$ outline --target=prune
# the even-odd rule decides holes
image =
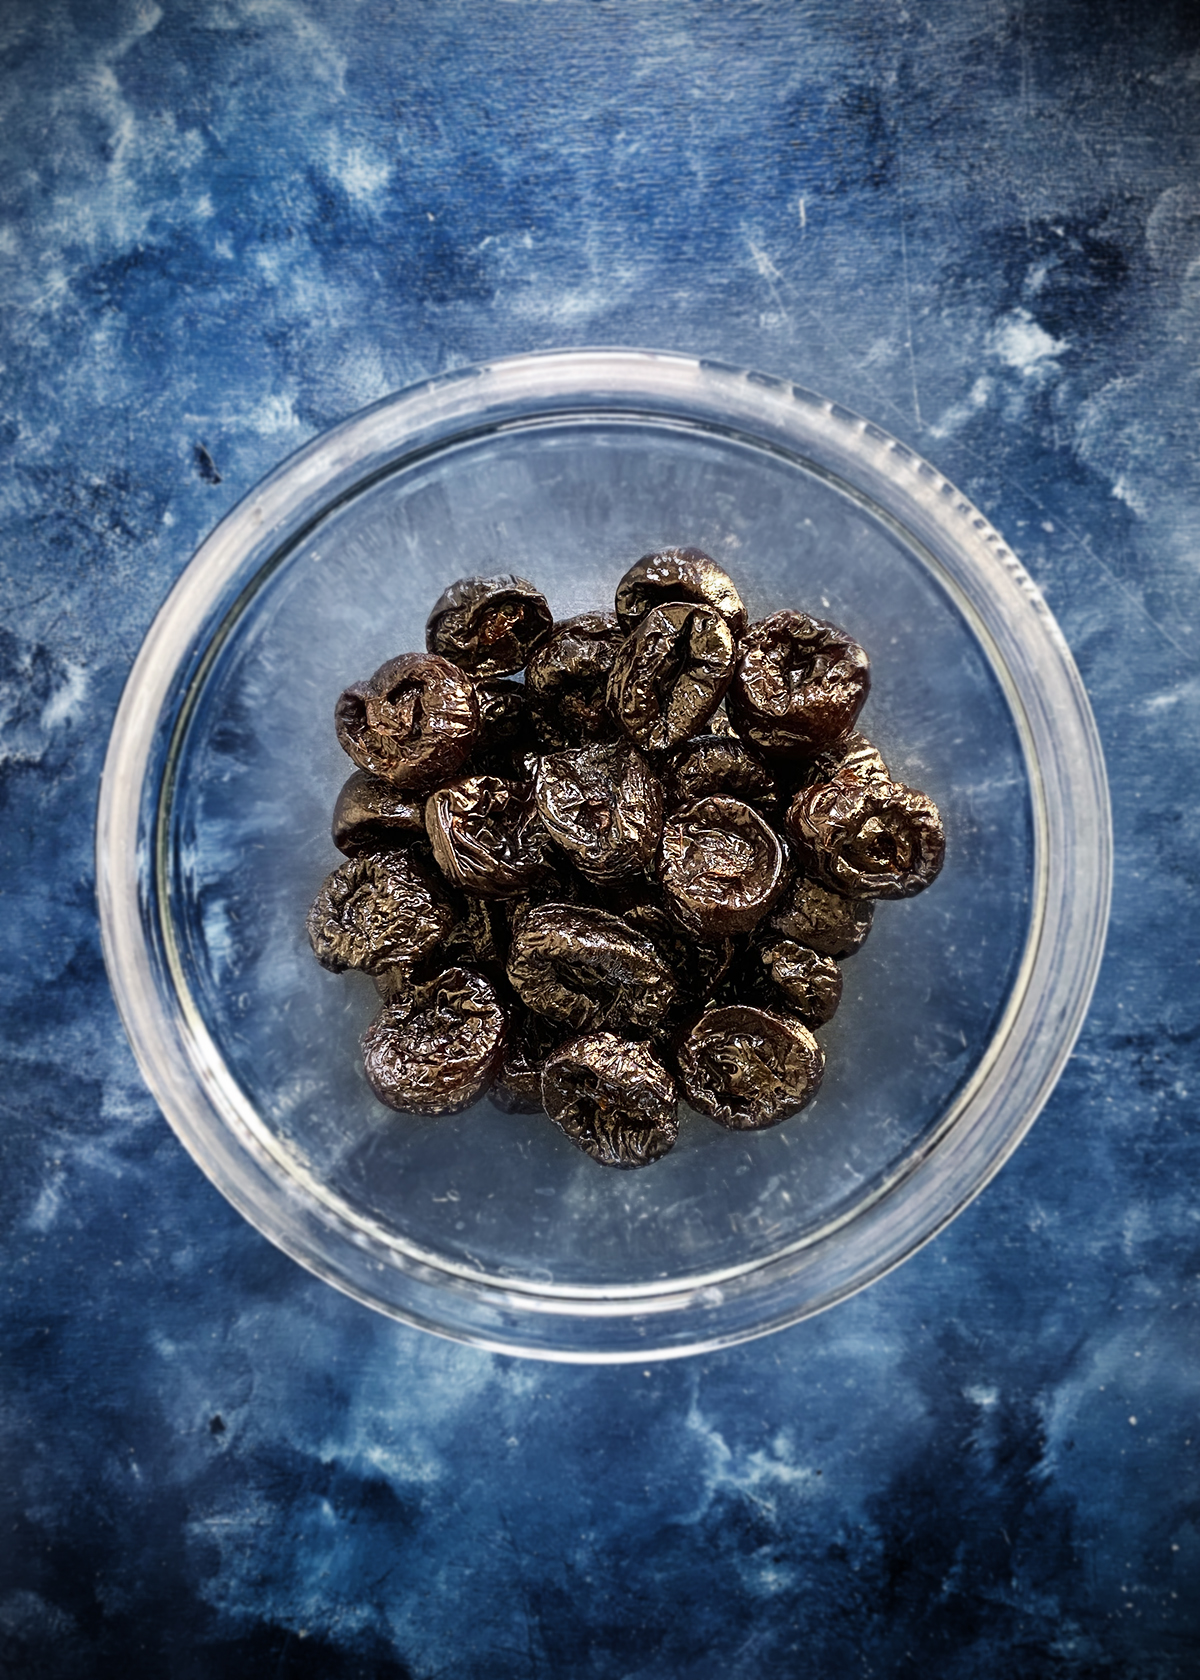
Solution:
[[[448,1115],[469,1107],[487,1089],[504,1049],[506,1018],[493,988],[481,974],[453,967],[425,986],[416,987],[410,997],[385,1005],[361,1040],[367,1078],[378,1099],[395,1110],[427,1116]]]
[[[869,690],[869,663],[864,650],[841,629],[798,611],[783,610],[751,626],[741,641],[738,661],[727,703],[737,734],[763,752],[793,758],[813,758],[839,746],[851,732]]]
[[[748,621],[746,609],[732,580],[709,556],[694,548],[666,550],[644,556],[625,573],[617,586],[615,602],[617,616],[624,629],[631,632],[653,608],[669,603],[682,602],[713,608],[725,620],[736,639],[745,631]]]
[[[526,911],[515,924],[508,965],[509,981],[526,1006],[554,1022],[581,1031],[597,1030],[619,1023],[634,1028],[651,1029],[666,1016],[675,999],[675,984],[668,965],[651,940],[627,926],[619,916],[598,909],[549,902]]]
[[[439,867],[450,882],[475,895],[500,898],[520,896],[551,875],[546,859],[548,841],[539,819],[531,783],[516,783],[489,776],[473,776],[453,781],[430,795],[426,807],[426,829]]]
[[[383,779],[360,770],[353,773],[338,794],[331,826],[333,844],[348,857],[395,848],[425,834],[424,799],[414,797]]]
[[[468,774],[504,774],[513,769],[523,754],[538,751],[538,736],[528,692],[522,683],[508,681],[475,683],[480,715],[480,732],[469,759],[462,769]]]
[[[702,941],[687,933],[668,912],[663,903],[647,899],[623,909],[623,918],[627,924],[650,938],[669,966],[676,986],[676,1010],[686,1010],[707,999],[721,982],[734,960],[737,948],[731,938]]]
[[[875,905],[869,900],[848,898],[802,875],[795,878],[768,919],[770,928],[783,937],[830,957],[849,955],[860,947],[870,933]]]
[[[399,788],[425,793],[442,778],[455,775],[475,743],[480,729],[479,710],[474,685],[461,669],[441,657],[411,653],[385,663],[367,682],[350,686],[341,694],[334,710],[338,742],[359,767]]]
[[[733,676],[735,645],[727,623],[714,609],[676,602],[652,609],[627,639],[616,656],[609,682],[608,705],[627,735],[646,751],[664,751],[701,729],[719,705]]]
[[[496,985],[506,985],[505,972],[510,939],[507,911],[512,901],[485,898],[466,892],[456,892],[450,889],[448,895],[454,915],[453,927],[423,967],[435,962],[441,967],[459,966],[481,971]],[[422,979],[431,977],[423,972]]]
[[[505,1113],[543,1113],[541,1081],[546,1059],[563,1041],[563,1029],[534,1014],[517,1001],[510,1009],[507,1039],[503,1056],[497,1068],[490,1094],[490,1101]]]
[[[751,805],[770,820],[777,817],[781,798],[779,786],[770,771],[733,735],[711,733],[684,741],[676,750],[664,775],[664,788],[668,810],[711,795],[729,795]]]
[[[926,888],[941,870],[945,847],[944,832],[935,804],[921,793],[890,781],[836,780],[802,789],[791,804],[785,824],[796,847],[802,870],[836,891],[859,899],[894,899],[910,897]]]
[[[772,937],[768,934],[757,939],[751,952],[750,961],[756,972],[756,978],[777,993],[772,1002],[798,1017],[809,1029],[828,1023],[836,1012],[842,996],[843,982],[841,971],[833,959],[783,937]]]
[[[530,582],[511,575],[470,577],[453,582],[436,602],[426,626],[426,647],[452,661],[475,678],[505,677],[522,669],[533,651],[549,636],[553,621],[546,598]]]
[[[660,850],[660,878],[670,909],[688,930],[703,938],[717,938],[750,931],[774,905],[786,885],[787,867],[783,845],[766,821],[745,802],[715,795],[678,810],[665,822]]]
[[[448,904],[435,893],[425,875],[405,852],[367,854],[349,860],[326,878],[308,915],[308,935],[314,952],[322,966],[335,971],[359,969],[373,974],[398,963],[411,963],[432,950],[449,931],[454,916]]]
[[[677,1096],[673,1078],[644,1044],[627,1042],[607,1031],[572,1040],[548,1057],[542,1077],[542,1097],[546,1112],[571,1141],[602,1165],[630,1169],[657,1161],[673,1147],[678,1133]]]
[[[807,784],[836,779],[862,781],[887,781],[891,779],[888,768],[880,752],[861,732],[852,731],[843,743],[819,756],[808,769],[804,779]]]
[[[548,640],[530,657],[525,680],[534,697],[544,735],[562,744],[574,744],[593,739],[610,739],[617,733],[617,724],[607,706],[608,683],[615,658],[626,636],[614,613],[586,613],[557,624]]]
[[[691,1105],[732,1131],[757,1130],[771,1127],[801,1110],[816,1095],[824,1070],[824,1054],[810,1031],[798,1021],[780,1013],[735,1004],[706,1011],[678,1049],[677,1060],[685,1096]]]
[[[537,807],[547,833],[589,879],[600,882],[617,882],[644,871],[655,857],[662,828],[663,799],[661,785],[642,754],[622,742],[570,749],[547,755],[539,763],[535,782]]]

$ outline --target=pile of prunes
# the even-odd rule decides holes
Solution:
[[[679,1097],[731,1131],[763,1130],[799,1112],[819,1089],[825,1056],[814,1034],[837,1010],[843,984],[838,964],[868,937],[875,900],[909,897],[931,884],[944,860],[943,825],[928,797],[892,780],[881,755],[854,727],[870,686],[868,655],[840,628],[794,609],[751,623],[733,581],[707,554],[685,547],[644,556],[620,579],[614,609],[556,622],[537,587],[516,576],[468,577],[449,586],[426,623],[426,652],[402,654],[341,694],[334,709],[337,738],[357,767],[337,798],[331,834],[348,860],[325,880],[307,920],[312,949],[325,968],[371,974],[383,1005],[361,1040],[367,1078],[378,1099],[396,1111],[433,1116],[460,1112],[486,1093],[505,1112],[544,1113],[598,1163],[629,1169],[660,1159],[677,1141]]]

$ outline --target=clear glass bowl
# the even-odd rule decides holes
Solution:
[[[1048,1096],[1082,1021],[1100,958],[1109,899],[1110,831],[1101,749],[1079,677],[1043,599],[988,522],[931,467],[875,426],[790,383],[674,354],[607,350],[518,357],[436,380],[374,405],[294,455],[225,519],[192,560],[153,625],[123,694],[105,769],[98,827],[99,894],[108,971],[137,1057],[170,1123],[215,1185],[269,1238],[333,1285],[403,1321],[495,1349],[563,1359],[641,1360],[736,1342],[824,1309],[899,1263],[959,1212],[1008,1156]],[[762,1135],[734,1135],[689,1112],[670,1156],[635,1174],[598,1168],[543,1118],[505,1116],[485,1100],[452,1119],[397,1118],[374,1101],[360,1072],[357,1039],[378,1005],[368,979],[322,971],[306,946],[305,913],[324,875],[340,861],[327,836],[332,804],[350,767],[335,743],[330,714],[340,688],[422,641],[429,606],[453,577],[508,569],[538,582],[558,617],[610,605],[617,578],[643,552],[684,543],[709,551],[735,576],[753,616],[797,604],[850,629],[873,658],[873,691],[862,721],[898,777],[933,796],[947,821],[948,863],[926,895],[880,906],[870,941],[846,963],[843,1008],[822,1035],[829,1066],[821,1094],[804,1114]]]

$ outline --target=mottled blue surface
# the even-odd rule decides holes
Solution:
[[[3,719],[4,1219],[0,1673],[70,1679],[95,1675],[756,1680],[761,1676],[1163,1680],[1200,1671],[1200,1138],[1196,1118],[1200,521],[1200,22],[1193,7],[1052,0],[774,3],[661,0],[327,0],[10,0],[0,12],[3,519],[0,715]],[[698,352],[784,374],[868,415],[927,455],[985,509],[1047,591],[1087,683],[1108,753],[1118,843],[1110,949],[1076,1057],[1030,1138],[973,1208],[907,1266],[827,1317],[728,1353],[649,1368],[573,1369],[497,1358],[390,1325],[309,1278],[240,1220],[193,1167],[145,1092],[115,1015],[99,955],[90,847],[99,767],[121,683],[158,603],[212,523],[293,447],[373,398],[445,368],[512,351],[576,343],[637,343]]]

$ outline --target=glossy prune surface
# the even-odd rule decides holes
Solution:
[[[335,846],[347,856],[392,849],[425,835],[424,799],[405,792],[384,779],[361,770],[354,772],[343,786],[336,801],[331,826],[331,837]]]
[[[572,1040],[547,1057],[541,1083],[543,1104],[548,1115],[572,1142],[600,1164],[627,1170],[660,1160],[673,1146],[678,1134],[677,1095],[674,1080],[646,1045],[603,1032]]]
[[[350,859],[326,878],[309,913],[307,926],[310,943],[319,963],[336,973],[351,968],[374,974],[395,965],[412,963],[432,951],[450,931],[454,914],[446,901],[435,890],[423,872],[405,852],[369,854]]]
[[[442,778],[455,775],[476,742],[480,729],[480,713],[474,685],[459,667],[435,655],[408,653],[387,662],[368,680],[345,689],[335,705],[335,727],[339,743],[358,766],[398,787],[424,793]]]
[[[452,781],[428,796],[424,821],[436,861],[449,882],[480,897],[511,898],[526,894],[552,875],[547,859],[548,838],[539,818],[532,785],[489,776],[473,776]]]
[[[734,673],[735,644],[726,621],[711,607],[672,603],[652,609],[641,621],[616,655],[609,681],[608,704],[626,734],[646,752],[665,751],[702,728],[723,698]]]
[[[670,969],[653,942],[610,912],[562,903],[547,903],[531,909],[516,925],[508,965],[508,978],[525,1005],[550,1020],[578,1031],[599,1030],[618,1023],[633,1029],[651,1029],[670,1011],[676,988]]]
[[[772,828],[758,812],[742,801],[724,796],[712,796],[676,810],[664,823],[659,859],[660,879],[670,909],[686,929],[703,938],[720,938],[751,931],[780,897],[787,879],[787,862],[783,846]]]
[[[617,586],[615,602],[617,616],[625,631],[632,631],[652,609],[669,603],[682,602],[713,608],[726,621],[735,639],[743,634],[749,621],[746,609],[733,581],[712,558],[696,547],[664,550],[644,556],[625,573]]]
[[[405,998],[386,1003],[361,1040],[366,1076],[378,1100],[399,1111],[429,1116],[454,1114],[472,1105],[489,1085],[504,1048],[506,1020],[494,988],[482,974],[452,967]]]
[[[814,1035],[801,1022],[778,1012],[738,1005],[710,1009],[702,1016],[680,1046],[677,1059],[684,1092],[691,1105],[732,1131],[760,1130],[772,1127],[803,1109],[817,1093],[824,1072],[824,1055]]]
[[[426,626],[426,645],[429,652],[442,655],[471,676],[482,679],[508,676],[524,668],[531,654],[549,634],[554,621],[544,595],[529,581],[509,574],[489,577],[466,577],[450,585],[435,604]]]
[[[739,644],[739,656],[728,700],[729,715],[740,737],[767,754],[808,760],[839,746],[850,734],[869,692],[870,674],[867,653],[845,632],[824,620],[787,608],[751,625]]]
[[[929,886],[942,868],[946,839],[937,809],[923,793],[889,781],[846,779],[813,785],[798,792],[788,812],[787,831],[796,848],[802,869],[835,891],[862,899],[895,899],[911,897]]]
[[[643,755],[630,745],[618,742],[564,750],[546,755],[538,764],[535,783],[537,808],[547,833],[581,872],[594,882],[614,883],[642,873],[654,862],[662,830],[663,798],[661,784]]]
[[[525,680],[536,708],[543,733],[550,743],[575,744],[594,739],[609,739],[618,733],[618,726],[607,704],[608,684],[614,662],[626,635],[615,613],[586,613],[556,624],[550,636],[529,659]]]
[[[806,876],[799,875],[794,878],[768,919],[770,928],[781,935],[829,957],[847,956],[860,948],[870,933],[874,914],[874,901],[847,897]]]

